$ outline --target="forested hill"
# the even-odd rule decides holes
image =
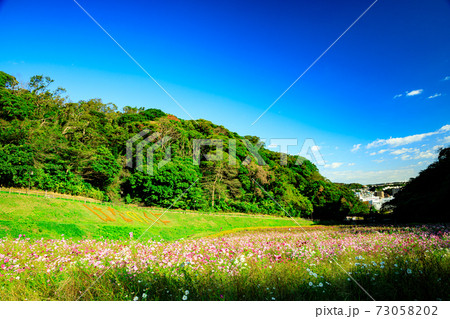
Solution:
[[[346,215],[367,212],[367,207],[359,201],[347,187],[332,183],[320,175],[316,166],[306,160],[296,164],[297,157],[288,156],[286,165],[280,165],[280,154],[261,147],[258,152],[267,165],[259,165],[242,140],[247,138],[253,146],[259,142],[259,138],[254,136],[241,136],[207,120],[182,120],[157,109],[126,107],[121,111],[112,103],[104,104],[100,99],[72,102],[64,97],[65,90],[60,88],[52,90],[52,79],[42,76],[33,76],[28,83],[20,85],[14,77],[0,71],[0,185],[8,187],[28,187],[70,194],[87,196],[109,201],[139,202],[147,205],[168,207],[186,191],[172,207],[185,209],[232,211],[284,215],[283,211],[272,201],[271,196],[291,215],[327,219],[339,219]],[[160,168],[155,165],[153,175],[126,165],[126,141],[145,129],[170,137],[169,141],[155,151],[155,164],[164,158],[166,149],[170,146],[172,157],[170,162]],[[193,164],[193,139],[223,139],[223,159],[219,161],[208,160],[202,155],[200,165]],[[230,138],[236,140],[235,164],[230,165],[228,151]],[[202,147],[202,154],[208,153],[208,147]],[[210,145],[209,152],[213,154],[216,148]],[[253,160],[244,162],[248,155]],[[262,191],[259,185],[268,192]],[[197,183],[190,187],[197,179]]]
[[[448,207],[448,203],[450,191],[450,147],[440,149],[437,160],[425,169],[416,177],[410,180],[395,196],[393,200],[385,204],[386,209],[393,209],[395,218],[399,222],[450,222],[450,212]]]

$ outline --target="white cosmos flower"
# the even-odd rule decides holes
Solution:
[[[185,295],[182,297],[182,300],[185,300],[183,301],[187,300],[188,297]]]
[[[185,295],[188,295],[189,294],[189,290],[186,290],[185,293]]]
[[[133,301],[138,301],[139,299],[137,296],[133,298]]]

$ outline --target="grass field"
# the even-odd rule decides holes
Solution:
[[[65,238],[79,239],[88,238],[128,239],[131,231],[135,239],[142,235],[141,239],[145,241],[151,239],[173,240],[183,238],[201,237],[219,232],[240,228],[254,227],[295,226],[295,222],[289,218],[241,214],[237,213],[207,213],[171,210],[167,211],[156,208],[151,209],[128,205],[100,205],[67,200],[38,197],[14,194],[0,193],[0,237],[16,238],[20,235],[25,235],[29,238],[59,239],[63,234]],[[295,219],[301,225],[312,225],[311,220]]]
[[[305,227],[294,227],[291,219],[237,214],[217,214],[171,211],[165,212],[160,209],[148,209],[131,206],[94,206],[78,202],[0,193],[0,300],[237,300],[385,300],[450,300],[450,229],[445,225],[429,225],[401,227],[319,226],[303,220],[297,220]],[[147,234],[138,238],[147,229]]]

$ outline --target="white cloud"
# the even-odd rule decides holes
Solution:
[[[395,147],[409,144],[423,140],[426,137],[436,134],[435,132],[430,132],[432,133],[426,133],[413,135],[405,137],[395,138],[383,139],[379,139],[375,141],[368,144],[367,147],[368,148],[378,147],[387,145],[393,147]]]
[[[379,147],[387,145],[392,147],[396,147],[405,145],[421,141],[426,137],[450,131],[450,125],[445,125],[438,130],[433,132],[412,135],[404,137],[384,139],[378,139],[368,144],[365,148],[370,148]]]
[[[382,149],[377,152],[373,152],[368,155],[372,156],[379,154],[382,154],[390,150],[387,149]]]
[[[421,152],[416,156],[413,158],[416,159],[435,158],[437,158],[438,154],[433,150],[426,150],[428,151]]]
[[[425,168],[430,164],[431,164],[432,161],[430,160],[423,160],[425,161],[421,161],[414,164],[409,165],[407,168],[409,168],[420,167],[421,169]]]
[[[406,96],[413,96],[420,95],[423,91],[423,89],[416,89],[418,90],[409,91],[411,92],[406,92]]]
[[[326,163],[325,168],[331,168],[333,169],[338,168],[344,164],[342,163],[338,162],[334,162],[330,164],[327,164]]]
[[[401,94],[396,94],[393,98],[395,99],[399,98],[403,96],[413,96],[420,95],[423,91],[423,89],[416,89],[418,90],[407,91],[403,94],[399,93]]]
[[[329,171],[322,173],[333,182],[351,183],[352,182],[364,184],[385,183],[390,182],[407,181],[412,177],[416,176],[418,172],[412,168],[406,169],[389,170],[367,171]]]
[[[314,151],[315,152],[320,150],[320,146],[314,145],[312,146],[311,147],[311,151]]]
[[[416,148],[402,148],[391,152],[390,154],[395,155],[400,155],[406,153],[417,152],[420,150]]]
[[[450,131],[450,125],[445,125],[439,129],[439,132],[445,132]]]
[[[399,155],[404,154],[400,157],[402,161],[408,160],[416,160],[425,159],[430,158],[428,159],[433,159],[437,157],[437,149],[438,149],[443,146],[441,145],[437,145],[432,148],[428,150],[424,151],[420,151],[419,149],[409,148],[404,148],[391,152],[391,154],[395,155]],[[415,153],[413,154],[407,154],[405,153]]]
[[[356,164],[354,163],[348,163],[348,166],[354,166]]]
[[[372,160],[377,163],[381,163],[385,161],[384,159],[375,159],[377,160]]]
[[[436,151],[444,147],[444,145],[436,145],[431,149],[434,151]]]
[[[428,99],[431,99],[442,96],[442,94],[441,93],[437,93],[433,95],[428,97]]]
[[[401,159],[404,160],[409,160],[413,158],[409,155],[407,154],[406,154],[405,154],[401,156]]]
[[[351,150],[351,152],[355,152],[359,150],[362,144],[355,144]]]
[[[446,76],[443,80],[445,81],[450,80],[450,76]]]
[[[450,143],[450,136],[447,136],[443,138],[442,141],[444,143]]]

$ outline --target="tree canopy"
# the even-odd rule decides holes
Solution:
[[[385,205],[393,208],[395,218],[400,222],[450,222],[450,213],[448,207],[448,200],[450,192],[450,146],[440,150],[437,160],[420,173],[417,177],[412,179],[395,195],[394,199]]]
[[[332,183],[320,175],[316,166],[308,160],[297,161],[297,157],[287,155],[287,165],[280,165],[281,154],[264,148],[257,136],[241,136],[209,121],[201,119],[195,121],[179,119],[158,109],[127,106],[120,110],[112,103],[103,103],[101,99],[73,102],[63,95],[66,91],[60,87],[52,91],[53,79],[42,75],[33,76],[28,84],[20,86],[13,76],[0,71],[0,182],[1,186],[32,187],[70,194],[88,196],[109,201],[123,201],[163,207],[285,215],[283,211],[272,199],[279,203],[288,215],[326,219],[340,219],[347,214],[368,213],[367,209],[346,186]],[[128,165],[126,142],[144,130],[169,138],[166,142],[153,148],[153,174],[149,174],[135,166]],[[222,158],[218,161],[213,157],[221,151],[214,145],[201,145],[199,161],[195,164],[194,139],[212,140],[223,146]],[[164,167],[156,164],[171,153],[171,159]],[[148,143],[143,150],[143,155],[154,144]],[[142,156],[142,164],[147,164],[147,156]],[[138,160],[135,155],[133,162]]]

